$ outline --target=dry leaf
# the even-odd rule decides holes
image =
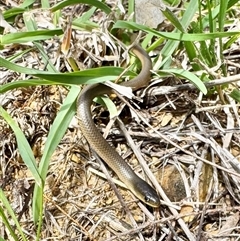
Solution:
[[[185,215],[183,218],[183,220],[187,223],[191,222],[194,218],[194,215],[190,215],[193,211],[193,206],[189,205],[185,205],[181,207],[180,215],[181,213],[181,215]]]
[[[173,117],[174,116],[170,113],[166,113],[162,119],[161,124],[161,126],[167,126],[172,119]]]

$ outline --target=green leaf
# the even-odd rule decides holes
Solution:
[[[197,76],[190,72],[186,70],[180,69],[168,69],[166,70],[162,70],[159,72],[164,73],[175,74],[177,76],[181,77],[185,79],[187,79],[193,83],[203,94],[207,94],[207,90],[205,86],[202,82]]]
[[[167,6],[165,11],[162,11],[164,15],[180,32],[186,32],[183,26],[174,13],[173,13]]]
[[[106,106],[106,107],[110,114],[110,119],[111,119],[117,116],[118,112],[117,108],[113,101],[107,97],[104,96],[98,97],[97,100],[93,100],[100,104],[104,106]]]
[[[27,240],[23,232],[16,216],[10,204],[4,194],[3,190],[0,187],[0,200],[2,204],[1,206],[0,204],[0,215],[2,219],[4,224],[5,224],[11,235],[14,239],[16,241],[18,241],[19,240],[17,236],[14,231],[15,229],[12,228],[8,218],[6,216],[4,212],[5,211],[9,212],[8,213],[12,218],[16,226],[18,231],[21,236],[21,238],[23,241],[27,241]],[[2,205],[4,206],[5,210],[3,210]]]
[[[44,184],[46,177],[48,171],[50,160],[53,153],[56,149],[58,145],[66,131],[68,127],[70,122],[76,111],[76,99],[80,91],[80,88],[76,86],[72,86],[68,94],[68,95],[60,109],[55,119],[48,135],[41,160],[39,166],[39,171]],[[43,193],[43,189],[39,186],[35,186],[33,198],[33,214],[34,222],[41,221],[42,217],[42,213],[43,197],[42,198]]]
[[[12,82],[2,85],[0,89],[0,94],[5,92],[9,90],[11,90],[17,88],[21,88],[33,86],[48,85],[52,85],[57,84],[56,82],[44,80],[45,79],[33,79],[31,80],[19,80],[15,82]]]
[[[20,7],[25,9],[26,11],[26,8],[31,6],[35,1],[36,0],[24,0],[22,4],[21,3]]]
[[[3,13],[3,16],[5,20],[6,20],[12,17],[16,17],[14,16],[24,13],[25,9],[23,8],[11,8],[7,10]]]
[[[172,40],[168,40],[164,46],[160,53],[162,58],[161,64],[160,62],[158,66],[154,66],[158,69],[161,68],[169,68],[170,63],[171,61],[171,57],[174,52],[179,44],[179,42],[177,41]],[[198,6],[198,4],[196,0],[190,0],[190,1],[187,5],[187,7],[183,14],[183,16],[180,22],[183,28],[183,29],[187,29],[189,27],[190,23],[192,20],[193,16],[195,16]],[[179,32],[179,30],[175,29],[174,32]],[[185,46],[187,46],[187,43],[185,43]],[[191,56],[194,54],[192,53],[191,52],[192,55]]]
[[[54,12],[65,7],[70,5],[82,3],[92,5],[90,6],[94,6],[102,10],[107,14],[111,13],[111,8],[110,8],[105,4],[101,2],[98,0],[69,0],[65,1],[62,1],[54,6],[50,9],[53,13]]]
[[[39,51],[42,57],[42,61],[43,61],[46,67],[46,68],[49,72],[53,72],[58,73],[58,72],[55,67],[54,64],[53,65],[51,58],[50,60],[46,52],[45,51],[44,47],[42,46],[43,45],[35,41],[34,44],[35,46]]]
[[[48,0],[41,0],[42,9],[43,8],[47,9],[46,8],[48,9],[50,6],[50,1]]]
[[[11,33],[4,35],[0,36],[0,44],[3,44],[22,43],[30,42],[39,40],[43,40],[51,38],[57,35],[58,36],[62,34],[62,29],[56,29],[52,30],[42,30],[27,32],[23,32]]]
[[[229,0],[228,3],[228,10],[230,8],[237,3],[239,3],[239,0]]]
[[[196,33],[192,34],[186,33],[178,33],[172,32],[174,33],[163,32],[157,31],[147,27],[143,25],[137,24],[133,22],[129,22],[120,20],[114,24],[113,29],[117,28],[121,28],[135,30],[142,30],[148,32],[146,33],[151,33],[159,37],[165,37],[163,38],[179,41],[203,41],[218,38],[229,37],[235,35],[236,35],[240,36],[240,32],[226,32],[206,33]]]
[[[226,19],[226,15],[228,4],[228,0],[220,0],[220,7],[218,19],[219,23],[219,31],[223,31],[224,29],[224,25],[227,18]]]
[[[31,75],[51,81],[54,81],[56,85],[57,84],[71,85],[74,84],[78,85],[81,84],[87,84],[100,83],[109,80],[114,80],[121,75],[124,70],[123,68],[117,67],[103,67],[68,73],[57,73],[38,70],[28,68],[19,66],[19,65],[14,64],[0,57],[0,66],[13,70],[13,71],[27,74]],[[134,76],[137,75],[130,71],[126,71],[128,72],[124,74],[126,75]],[[4,86],[0,92],[0,93],[4,91]],[[30,82],[34,80],[28,80]],[[28,84],[31,85],[31,83]],[[35,83],[32,84],[35,85]],[[46,83],[49,84],[51,83]]]
[[[0,236],[0,241],[7,241],[1,237]]]
[[[14,231],[9,222],[9,220],[5,214],[3,209],[0,205],[0,216],[4,225],[6,226],[6,228],[9,232],[12,237],[15,241],[18,241],[18,238]],[[3,195],[2,193],[1,195],[1,188],[0,191],[0,198],[2,194]],[[2,199],[1,197],[0,201]],[[4,204],[3,205],[4,207]]]
[[[42,182],[37,166],[32,150],[30,146],[23,133],[16,123],[6,111],[0,106],[0,114],[10,126],[14,132],[17,142],[19,152],[24,162],[28,168],[31,172],[34,178],[37,185],[41,186]]]
[[[240,93],[239,89],[234,89],[230,94],[231,97],[238,102],[240,102]]]
[[[24,23],[28,32],[33,31],[37,31],[38,28],[37,25],[36,21],[34,20],[34,16],[32,12],[25,11],[23,14],[23,17]]]

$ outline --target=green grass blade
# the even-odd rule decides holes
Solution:
[[[207,90],[204,84],[203,84],[201,79],[200,79],[195,75],[193,73],[186,70],[180,69],[163,69],[165,70],[161,70],[160,72],[172,74],[176,74],[174,75],[181,77],[185,79],[187,79],[193,83],[203,94],[207,94]]]
[[[77,29],[82,29],[90,32],[94,29],[100,28],[99,27],[99,25],[98,24],[91,21],[83,21],[75,20],[72,22],[72,26],[76,28]]]
[[[135,30],[140,30],[148,32],[146,33],[151,33],[158,37],[163,37],[167,39],[178,41],[202,41],[219,38],[228,37],[235,35],[240,35],[240,33],[238,32],[225,32],[205,33],[194,33],[196,34],[183,33],[173,32],[175,33],[162,32],[154,30],[143,25],[137,24],[133,22],[131,22],[119,20],[114,24],[113,29],[118,28],[128,29]]]
[[[25,164],[31,172],[34,178],[37,185],[41,185],[42,181],[39,173],[35,159],[31,148],[23,133],[16,123],[6,111],[0,106],[0,114],[10,126],[14,132],[17,142],[19,152]]]
[[[75,101],[80,92],[80,88],[76,86],[72,86],[72,87],[69,92],[67,98],[65,99],[63,104],[57,115],[56,119],[55,119],[51,129],[48,136],[41,161],[39,167],[39,171],[41,172],[41,176],[44,180],[45,179],[47,172],[50,159],[57,146],[65,133],[76,111]]]
[[[33,51],[34,48],[31,48],[27,49],[15,54],[12,56],[8,57],[10,58],[5,59],[10,62],[10,63],[15,61],[16,60],[20,58],[23,58],[24,54],[28,54],[26,53]],[[1,63],[0,61],[0,65],[1,67]]]
[[[80,88],[76,86],[72,86],[69,92],[67,97],[64,102],[54,121],[49,133],[39,167],[39,171],[44,183],[45,181],[51,157],[57,146],[61,140],[67,129],[71,120],[74,115],[76,111],[75,101],[80,91]],[[42,207],[42,190],[39,186],[35,186],[33,198],[33,216],[35,224],[40,219],[42,219],[41,213]]]
[[[50,4],[48,0],[41,0],[41,2],[42,8],[46,8],[45,9],[50,7]]]
[[[23,15],[23,19],[26,27],[28,29],[26,30],[30,32],[33,31],[37,31],[37,24],[34,20],[34,18],[33,13],[26,11],[25,11]]]
[[[68,73],[59,73],[49,72],[22,67],[18,65],[12,63],[0,57],[0,66],[13,70],[13,71],[27,74],[31,75],[51,81],[53,81],[57,84],[63,84],[68,85],[77,84],[75,85],[84,84],[90,84],[99,83],[103,82],[107,80],[114,80],[119,76],[121,75],[124,69],[119,67],[103,67]],[[131,71],[127,71],[126,75],[133,76],[137,76]],[[0,92],[1,94],[1,89]]]
[[[106,107],[109,112],[110,116],[109,114],[110,119],[111,119],[117,116],[118,112],[117,108],[113,101],[107,97],[105,96],[101,96],[103,97],[99,97],[93,100],[100,104]]]
[[[230,94],[231,97],[235,100],[240,103],[240,90],[238,89],[234,89]]]
[[[3,209],[2,209],[0,205],[0,216],[4,225],[6,226],[6,228],[9,232],[12,237],[15,241],[18,241],[18,237],[17,236],[13,230],[13,229],[10,224],[8,219],[5,214]],[[1,197],[0,199],[1,201]]]
[[[212,8],[215,7],[211,5],[215,4],[211,1],[207,0],[208,18],[208,25],[205,27],[209,27],[209,31],[212,33],[216,32],[216,21],[218,14],[218,12],[219,8],[215,8],[213,11]],[[214,52],[215,52],[215,44],[216,40],[215,39],[211,39],[213,40],[210,40],[210,44],[205,44],[208,45],[209,53],[212,56],[209,58],[208,59],[206,54],[206,56],[202,55],[205,60],[204,62],[208,62],[212,64],[209,66],[215,66],[217,62],[216,56]],[[217,16],[216,14],[217,12]],[[218,31],[220,31],[219,29]]]
[[[220,9],[218,17],[219,25],[219,31],[222,31],[220,32],[224,31],[224,27],[226,16],[226,14],[228,6],[228,0],[220,0]]]
[[[228,1],[226,0],[220,0],[220,9],[218,17],[219,27],[219,31],[224,31],[224,27],[226,16],[228,4]],[[219,55],[221,59],[222,63],[224,60],[223,51],[224,51],[222,39],[219,39]],[[226,65],[222,65],[221,68],[223,72],[224,76],[227,76],[227,70]]]
[[[97,8],[95,7],[90,8],[88,11],[87,11],[80,17],[75,20],[75,21],[80,22],[85,22],[90,20]]]
[[[92,6],[94,6],[102,10],[107,14],[111,13],[111,8],[110,8],[105,4],[101,2],[98,0],[69,0],[65,1],[62,1],[51,8],[51,11],[54,12],[58,10],[63,8],[64,7],[75,4],[79,4],[81,3],[88,4]]]
[[[135,11],[135,0],[128,0],[128,16],[132,16],[132,18],[128,20],[135,21],[135,15],[133,14]]]
[[[11,8],[5,11],[4,10],[3,16],[5,20],[7,20],[11,18],[16,16],[25,12],[25,9],[23,8],[18,7],[20,8]]]
[[[0,191],[0,200],[3,205],[6,209],[8,213],[12,218],[23,241],[27,241],[27,240],[23,232],[22,231],[21,227],[15,214],[10,204],[4,194],[3,190],[1,188]],[[13,238],[17,241],[19,240],[17,236],[14,232],[5,214],[4,215],[4,211],[0,205],[0,215],[2,218],[4,222],[4,223],[7,227]]]
[[[97,8],[95,7],[93,7],[90,9],[79,18],[78,18],[74,20],[73,19],[72,26],[79,28],[77,29],[83,29],[88,31],[92,31],[94,29],[99,28],[99,24],[97,23],[93,23],[95,22],[90,21],[90,19],[96,10]]]
[[[179,44],[179,42],[168,40],[161,51],[162,61],[159,66],[156,66],[156,68],[168,68],[169,66],[170,59],[172,55],[176,49]],[[187,29],[187,28],[192,20],[198,8],[198,5],[196,0],[191,0],[188,4],[188,6],[185,12],[184,13],[182,18],[180,22],[183,29]],[[178,32],[177,30],[174,31]]]
[[[43,47],[39,42],[35,41],[32,43],[36,46],[40,53],[43,61],[48,71],[57,72],[58,72],[54,66],[51,60],[50,60]],[[23,20],[24,18],[25,25],[28,31],[36,31],[37,29],[37,23],[33,17],[33,14],[30,12],[25,12],[23,15]]]
[[[239,0],[228,0],[228,9],[235,5],[237,3],[239,3]]]
[[[51,60],[46,53],[43,47],[40,43],[36,42],[34,42],[34,44],[41,54],[43,63],[45,64],[46,68],[49,72],[53,72],[57,73],[58,72],[55,67]]]
[[[59,36],[59,35],[63,34],[62,29],[56,29],[52,30],[42,30],[27,32],[23,32],[11,33],[1,36],[0,40],[0,44],[4,45],[5,44],[22,43],[31,42],[39,40],[45,40],[54,37],[55,35]]]
[[[184,27],[178,19],[174,13],[173,15],[173,13],[170,9],[166,7],[166,10],[164,11],[162,11],[164,15],[180,32],[186,32],[185,28]]]
[[[24,0],[22,4],[21,3],[20,7],[25,9],[26,11],[26,8],[31,6],[35,1],[36,0]]]
[[[7,241],[1,237],[0,236],[0,241]]]
[[[52,81],[48,81],[43,79],[35,79],[31,80],[19,80],[15,82],[11,82],[3,85],[0,89],[0,94],[5,92],[9,90],[11,90],[17,88],[21,88],[33,86],[48,85],[54,85],[59,83],[57,83]]]

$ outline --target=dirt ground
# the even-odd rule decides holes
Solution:
[[[42,240],[157,240],[189,240],[192,234],[199,240],[239,240],[240,178],[240,130],[239,105],[228,96],[232,88],[240,85],[239,81],[226,85],[220,95],[212,88],[213,92],[205,96],[180,79],[173,77],[156,81],[158,75],[152,74],[152,88],[146,89],[143,103],[135,102],[140,108],[136,111],[143,119],[136,118],[136,114],[125,107],[120,115],[126,129],[134,141],[135,150],[139,152],[163,189],[159,191],[162,202],[160,209],[147,207],[127,190],[110,168],[106,166],[111,180],[107,180],[102,168],[103,164],[95,159],[88,144],[82,135],[78,123],[78,117],[74,116],[68,129],[52,156],[44,191],[44,221],[41,233]],[[68,88],[61,86],[39,86],[35,87],[23,87],[6,92],[0,96],[1,105],[16,121],[26,137],[38,162],[41,158],[43,149],[51,126],[68,92]],[[1,116],[0,119],[0,185],[11,204],[29,240],[35,240],[36,228],[33,223],[31,204],[34,185],[34,180],[19,154],[14,134]],[[102,40],[102,33],[96,31],[92,33],[74,30],[70,53],[83,68],[90,68],[128,63],[128,57],[122,57],[123,50],[116,41],[118,61],[105,59],[109,56],[116,56]],[[142,168],[118,124],[114,123],[108,131],[108,141],[140,176],[146,177]],[[54,61],[60,72],[68,71],[68,64],[64,55],[59,52],[61,41],[52,39],[42,43],[48,54],[50,59]],[[41,69],[45,68],[38,50],[34,48],[16,63],[22,66]],[[225,53],[228,66],[229,76],[239,75],[239,41],[236,50]],[[107,111],[98,105],[93,110],[93,118],[100,131],[105,132],[109,120]],[[1,84],[33,77],[1,68]],[[0,51],[1,56],[8,57],[32,46],[15,44]],[[47,25],[50,20],[49,11],[34,12],[34,17]],[[87,9],[86,5],[76,8],[67,8],[64,13],[64,22],[73,10],[76,17]],[[3,225],[0,221],[0,236],[7,236]],[[96,22],[105,16],[99,12],[93,17]],[[181,60],[177,52],[173,59],[173,64]],[[15,27],[19,29],[24,28],[20,19]],[[115,104],[120,107],[122,101],[114,99]],[[88,58],[89,51],[94,58]],[[182,51],[182,57],[187,55]],[[172,89],[166,87],[177,87]]]

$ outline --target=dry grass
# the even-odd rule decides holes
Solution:
[[[162,80],[146,91],[146,99],[137,114],[142,116],[139,123],[133,120],[128,110],[122,112],[121,116],[127,129],[134,141],[135,148],[145,160],[170,200],[165,199],[159,210],[146,207],[119,183],[114,173],[108,169],[109,174],[114,177],[108,184],[100,164],[93,159],[88,145],[81,134],[76,116],[72,121],[64,137],[52,157],[44,192],[44,222],[41,234],[42,240],[163,240],[239,240],[240,178],[240,130],[239,105],[228,96],[232,86],[240,86],[239,80],[230,84],[222,92],[222,97],[217,92],[205,97],[190,86],[185,86],[176,77]],[[18,123],[31,146],[36,160],[40,160],[47,135],[61,104],[67,93],[67,89],[60,86],[39,87],[15,89],[2,95],[0,100],[2,105]],[[24,231],[31,240],[35,240],[36,231],[32,221],[31,203],[34,181],[20,157],[13,132],[1,117],[0,119],[0,184],[18,217]],[[105,65],[118,65],[124,61],[122,57],[123,50],[119,47],[113,52],[109,49],[105,42],[101,42],[102,33],[84,33],[80,31],[74,31],[71,49],[72,54],[81,68],[89,68]],[[144,177],[142,169],[133,152],[127,145],[123,132],[119,130],[118,125],[114,125],[109,132],[108,139],[133,168],[138,173]],[[69,69],[65,57],[59,53],[60,42],[51,40],[44,43],[50,57],[63,72]],[[239,50],[225,53],[230,78],[239,74]],[[39,53],[33,49],[20,65],[44,70]],[[2,68],[1,84],[29,77]],[[96,123],[102,131],[106,130],[106,113],[96,107],[93,112]],[[29,46],[17,45],[0,51],[2,55],[7,57],[13,51],[20,51]],[[48,19],[50,12],[43,11],[36,13],[39,19]],[[7,237],[7,231],[0,220],[0,236]],[[74,14],[79,14],[86,9],[79,8]],[[116,183],[116,191],[120,197],[120,201],[112,187]],[[99,13],[95,18],[100,21],[103,16]],[[239,46],[239,41],[234,44]],[[146,125],[143,120],[151,125]]]

